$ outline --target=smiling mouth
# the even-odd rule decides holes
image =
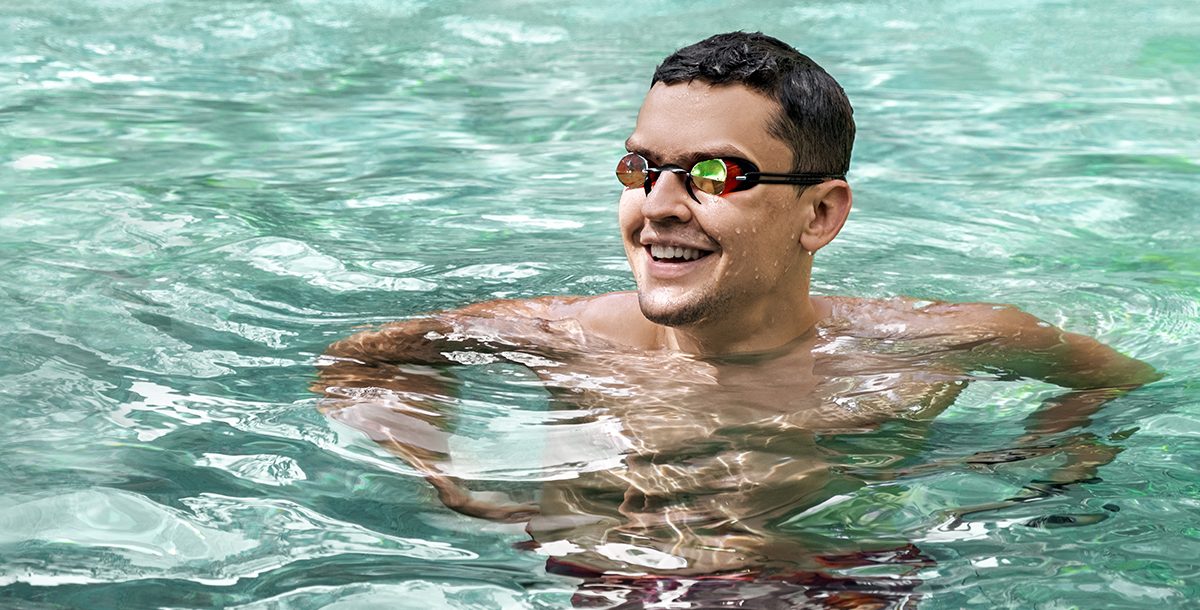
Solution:
[[[652,244],[645,246],[645,249],[652,259],[657,262],[676,263],[683,263],[700,259],[712,254],[712,251],[681,247]]]

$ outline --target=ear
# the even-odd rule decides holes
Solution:
[[[811,187],[800,198],[811,207],[807,212],[804,224],[801,228],[800,239],[801,246],[808,252],[815,252],[833,240],[839,232],[846,221],[852,205],[852,194],[849,186],[844,180],[830,180]]]

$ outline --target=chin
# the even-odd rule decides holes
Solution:
[[[665,326],[676,327],[693,326],[710,319],[726,308],[728,300],[704,290],[688,291],[683,294],[671,294],[675,292],[663,289],[651,290],[639,289],[638,296],[639,307],[643,316],[651,322]]]

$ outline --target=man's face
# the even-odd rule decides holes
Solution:
[[[806,218],[804,197],[791,185],[760,185],[720,197],[693,189],[699,203],[691,198],[680,174],[663,172],[648,196],[640,187],[627,188],[621,197],[619,219],[626,253],[638,285],[641,310],[650,321],[671,326],[686,326],[719,319],[735,319],[777,308],[802,283],[806,290],[808,267],[799,261],[807,256],[800,244],[800,232]],[[764,172],[789,172],[792,161],[790,149],[766,130],[778,106],[776,102],[741,85],[713,86],[695,82],[687,84],[656,84],[647,95],[626,148],[645,157],[654,168],[673,164],[689,170],[697,161],[718,157],[739,157],[753,162]],[[691,249],[682,257],[664,247]]]

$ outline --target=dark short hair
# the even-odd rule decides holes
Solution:
[[[770,133],[788,146],[793,153],[792,172],[809,172],[843,174],[849,169],[855,131],[852,107],[842,87],[818,64],[786,43],[760,32],[749,33],[739,31],[716,35],[680,49],[665,59],[656,69],[651,86],[660,82],[670,85],[684,82],[699,81],[712,85],[741,84],[778,102],[781,111],[767,127]]]

